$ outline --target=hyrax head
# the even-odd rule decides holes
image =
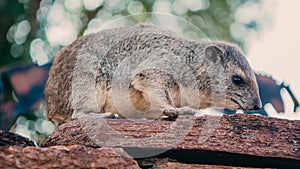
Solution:
[[[204,57],[204,61],[207,66],[205,75],[208,76],[210,86],[209,89],[210,93],[204,94],[204,98],[209,98],[211,107],[223,107],[236,110],[239,109],[247,111],[254,111],[259,110],[262,106],[261,100],[259,95],[259,91],[255,75],[249,64],[243,54],[237,46],[223,42],[215,42],[211,43],[208,43],[203,50]],[[200,93],[204,90],[200,88]]]

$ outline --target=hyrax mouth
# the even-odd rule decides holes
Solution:
[[[235,103],[237,106],[238,104],[238,106],[241,110],[245,110],[245,109],[238,101],[233,98],[231,98],[231,101]]]
[[[251,107],[246,107],[242,105],[239,101],[233,98],[231,98],[231,101],[241,109],[241,110],[250,112],[254,112],[258,111],[262,108],[262,104],[260,100],[260,99],[255,100],[253,106]]]

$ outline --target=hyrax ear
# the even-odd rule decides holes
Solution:
[[[205,58],[209,61],[210,61],[214,63],[218,63],[217,62],[221,61],[221,57],[223,56],[223,51],[218,47],[214,45],[209,45],[211,46],[207,46],[205,49]]]

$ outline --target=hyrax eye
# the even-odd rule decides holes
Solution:
[[[232,76],[232,81],[234,85],[241,87],[243,87],[245,84],[244,80],[242,79],[243,78],[237,75],[233,75],[235,76]]]

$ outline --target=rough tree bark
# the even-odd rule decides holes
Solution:
[[[253,115],[238,114],[234,115],[224,115],[223,117],[209,116],[203,116],[196,118],[190,116],[182,117],[175,121],[157,120],[153,121],[147,120],[105,119],[84,119],[75,121],[59,126],[54,133],[46,139],[42,146],[65,145],[73,145],[78,144],[93,147],[122,147],[132,156],[141,162],[149,157],[168,158],[174,159],[186,163],[211,164],[256,167],[300,167],[300,121],[292,121]]]
[[[75,146],[54,146],[45,148],[33,147],[9,146],[11,147],[0,147],[0,168],[61,168],[114,168],[140,168],[135,160],[120,148],[93,148],[77,145]]]

